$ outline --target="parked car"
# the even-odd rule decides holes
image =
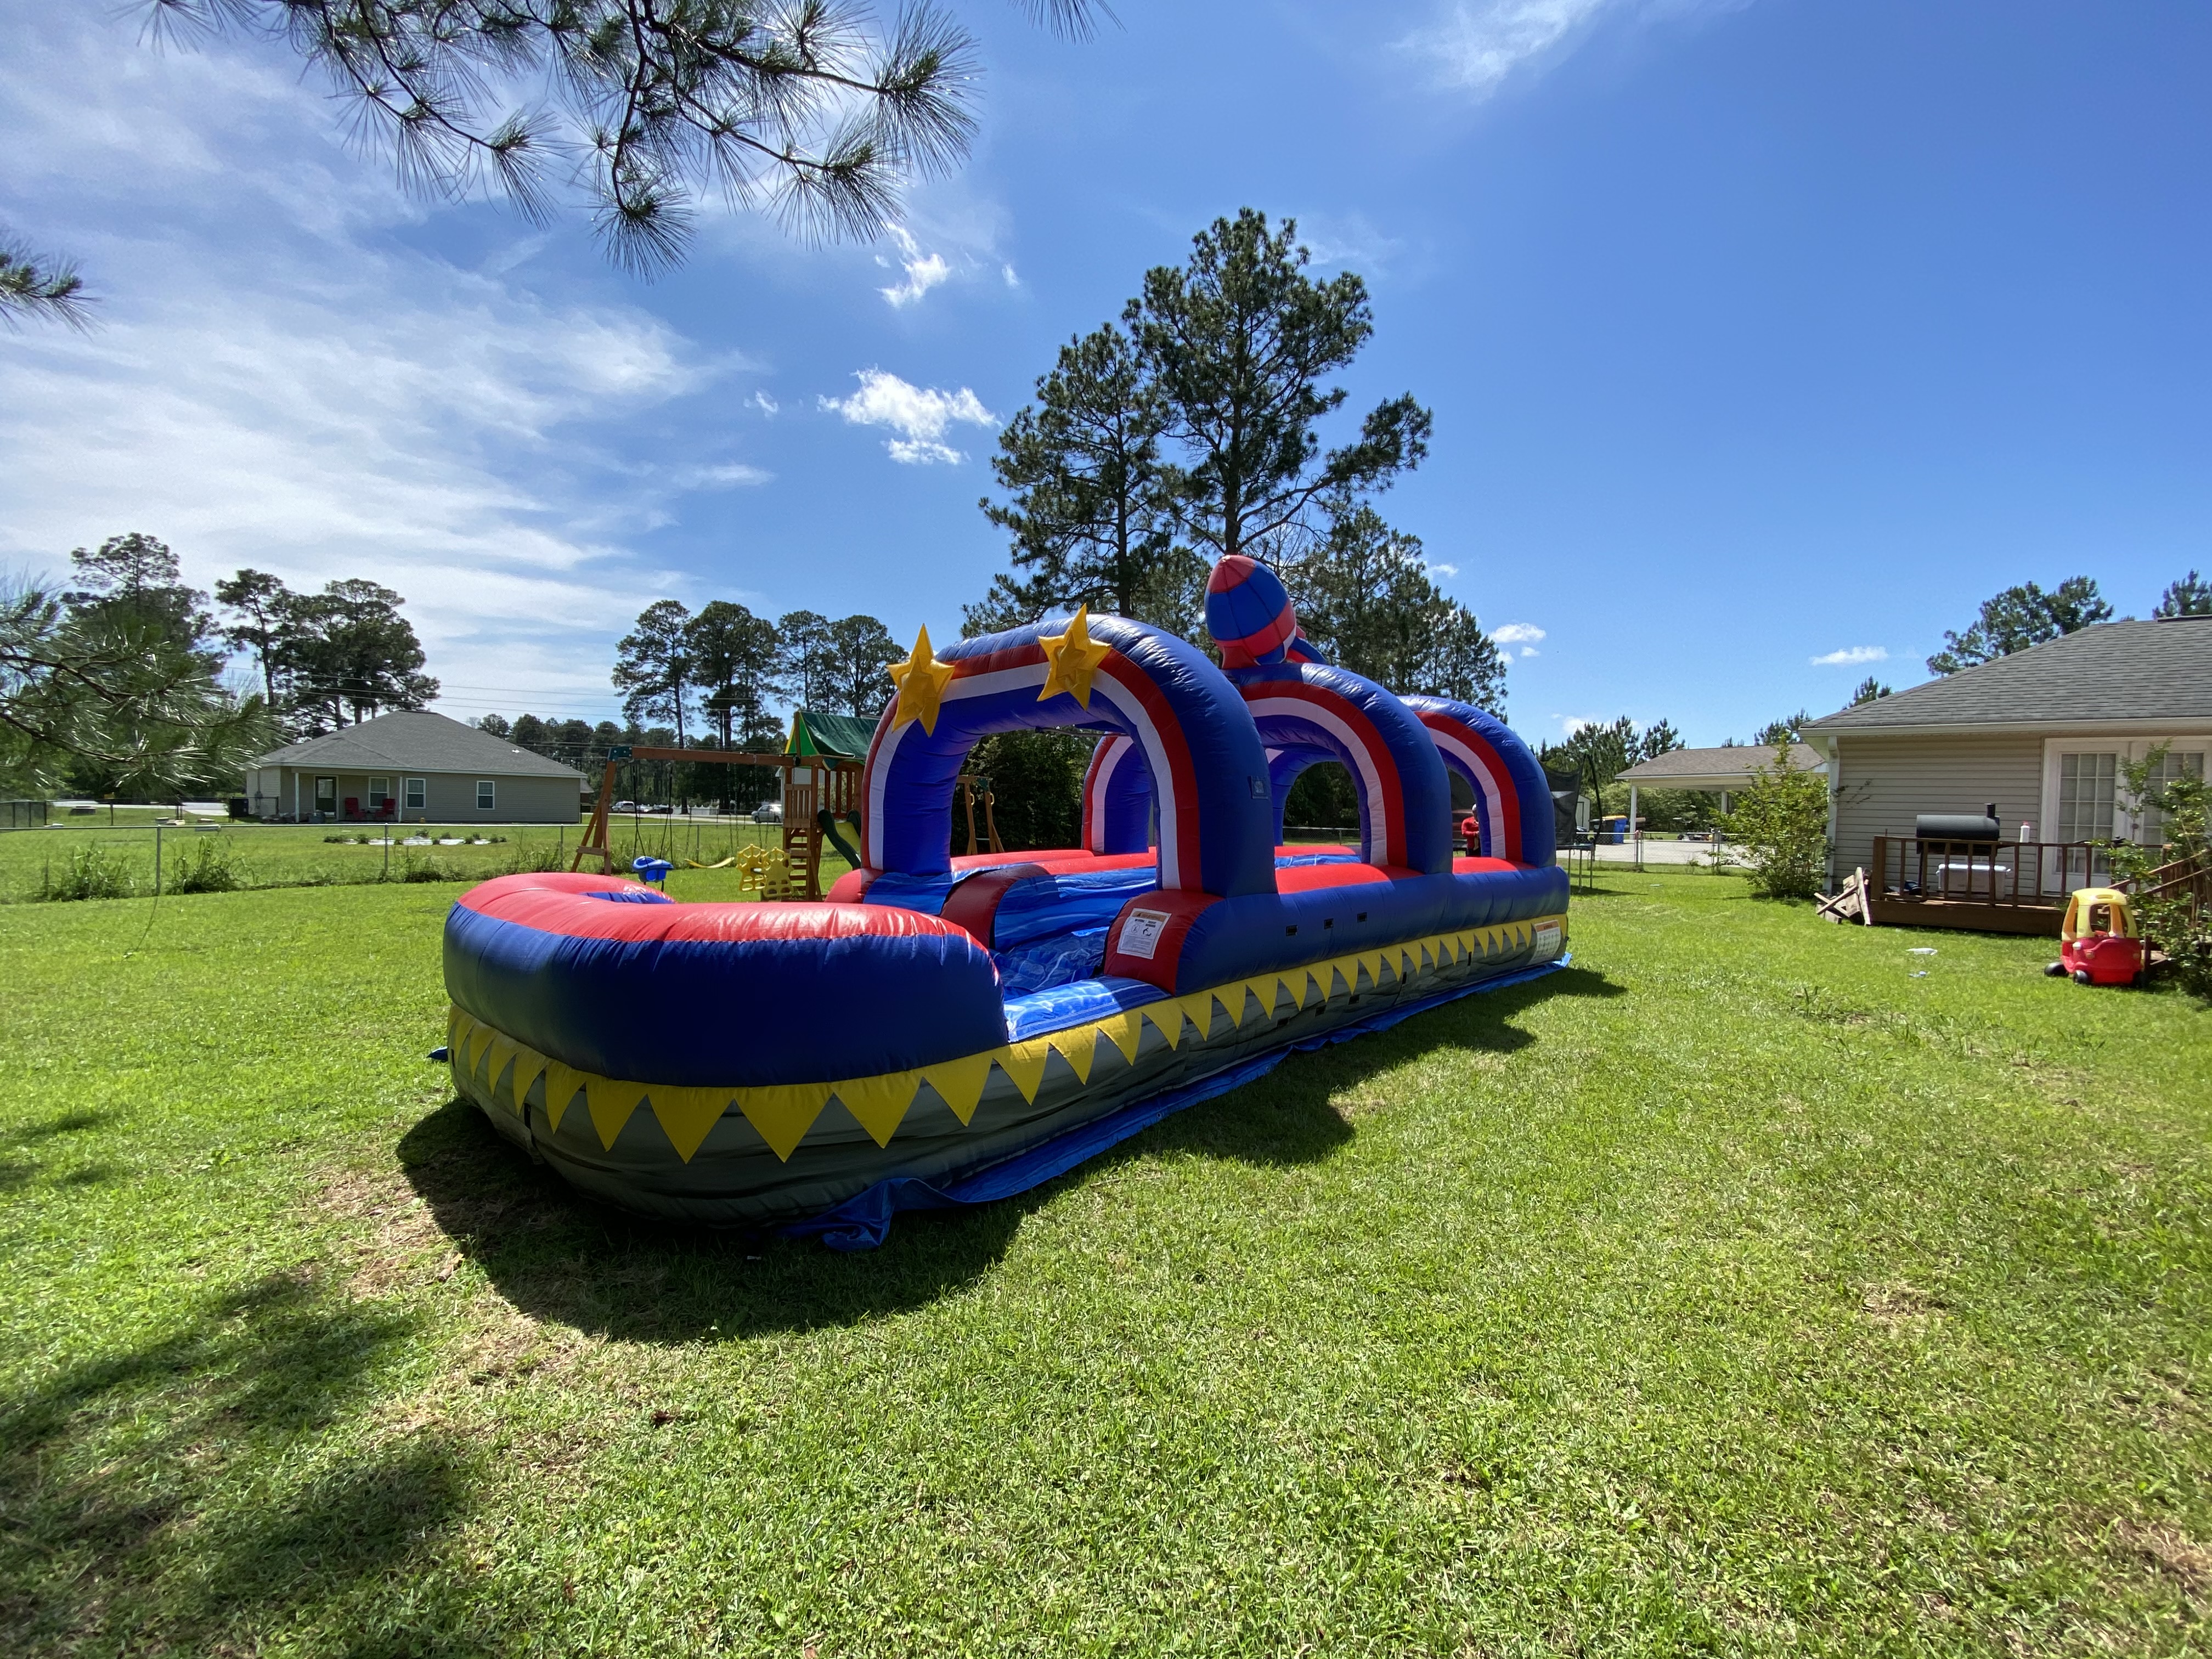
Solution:
[[[752,821],[761,823],[781,823],[783,817],[781,803],[771,801],[764,803],[756,807],[751,813]]]
[[[641,810],[634,800],[624,799],[615,802],[611,810],[615,811],[634,813]]]

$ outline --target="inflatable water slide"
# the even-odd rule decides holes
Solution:
[[[933,650],[924,631],[876,728],[861,781],[860,863],[819,903],[678,903],[641,883],[586,873],[518,874],[484,883],[458,901],[445,929],[450,1060],[459,1091],[580,1189],[630,1211],[680,1221],[809,1235],[847,1249],[878,1244],[896,1211],[990,1201],[1031,1188],[1178,1109],[1241,1085],[1295,1051],[1368,1033],[1453,998],[1558,967],[1565,960],[1568,879],[1555,860],[1549,787],[1533,755],[1502,723],[1469,705],[1391,692],[1323,659],[1302,635],[1279,580],[1250,560],[1227,559],[1212,574],[1206,616],[1223,661],[1158,629],[1085,611]],[[1080,848],[951,857],[951,800],[966,754],[985,735],[1057,726],[1100,733],[1084,783]],[[1284,805],[1298,774],[1324,760],[1346,766],[1360,803],[1358,846],[1283,845]],[[1449,773],[1472,787],[1480,846],[1455,848]]]

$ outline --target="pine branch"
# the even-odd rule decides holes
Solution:
[[[24,319],[56,322],[82,332],[89,329],[92,319],[90,297],[84,293],[82,278],[72,265],[36,253],[3,232],[0,232],[0,322],[15,328]]]
[[[734,205],[767,207],[805,234],[872,237],[897,216],[902,186],[957,165],[974,139],[975,41],[946,14],[920,0],[881,29],[860,0],[144,0],[156,41],[248,29],[283,39],[356,102],[358,136],[390,151],[404,185],[418,194],[452,197],[495,190],[536,219],[551,210],[550,168],[564,156],[591,197],[596,224],[617,262],[648,274],[682,258],[700,197],[715,189]],[[1062,34],[1080,37],[1109,12],[1100,0],[1025,0],[1030,15]],[[516,82],[540,80],[548,103],[523,106]]]

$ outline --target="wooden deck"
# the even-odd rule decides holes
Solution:
[[[2112,879],[2109,849],[2087,842],[1936,841],[1909,836],[1875,837],[1869,889],[1870,920],[1877,925],[1934,927],[2057,937],[2069,897],[2078,888],[2107,884]]]
[[[1995,903],[1965,900],[1927,899],[1884,895],[1870,896],[1871,920],[1875,925],[1931,927],[2056,937],[2060,933],[2064,903],[2045,904]]]

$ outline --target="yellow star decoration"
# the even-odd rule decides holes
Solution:
[[[1112,647],[1090,640],[1087,624],[1087,603],[1080,605],[1064,635],[1042,637],[1037,641],[1047,659],[1048,673],[1038,700],[1044,701],[1063,693],[1073,695],[1082,707],[1088,709],[1093,677],[1099,665],[1112,653]]]
[[[935,660],[926,625],[921,630],[910,657],[905,662],[889,665],[888,672],[897,690],[897,708],[893,728],[918,719],[926,732],[933,735],[944,690],[955,672],[953,665]]]

